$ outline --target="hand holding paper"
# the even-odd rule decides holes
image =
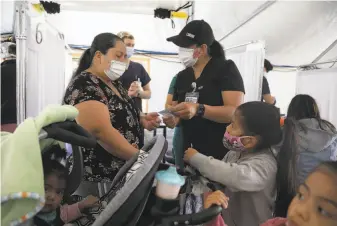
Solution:
[[[178,120],[172,112],[168,110],[163,110],[157,113],[161,115],[162,115],[163,123],[167,125],[166,126],[170,128],[174,128],[176,125],[178,121]]]

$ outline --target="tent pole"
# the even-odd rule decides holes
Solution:
[[[16,6],[16,12],[15,10],[16,15],[15,24],[16,28],[15,31],[17,51],[16,76],[16,92],[17,124],[21,123],[25,120],[26,114],[26,42],[27,38],[26,33],[26,7],[25,2],[18,2]]]
[[[332,49],[337,45],[337,38],[332,44],[328,46],[328,48],[324,50],[321,54],[312,61],[312,63],[316,63],[322,58]]]
[[[237,48],[245,46],[256,43],[260,42],[258,41],[252,41],[238,45],[234,46],[224,49],[226,51]]]
[[[194,14],[195,12],[195,2],[193,1],[191,2],[192,6],[190,7],[189,7],[187,11],[188,11],[188,15],[190,15],[187,21],[187,23],[188,23],[194,20],[195,16]]]
[[[323,62],[313,63],[305,65],[301,65],[297,68],[312,66],[324,64],[333,63],[337,62],[337,58],[336,60],[332,60]]]
[[[240,24],[236,27],[230,31],[220,39],[218,41],[220,42],[232,34],[240,28],[250,21],[258,15],[264,11],[268,8],[275,3],[276,3],[277,0],[273,0],[275,1],[268,1],[264,3],[250,16]]]

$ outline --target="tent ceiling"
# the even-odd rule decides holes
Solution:
[[[101,1],[77,1],[61,0],[60,3],[63,10],[80,11],[112,12],[117,13],[140,14],[153,14],[155,9],[159,7],[163,8],[172,9],[176,9],[189,1],[179,0],[170,1],[166,0],[147,1],[137,0],[130,1],[123,0]]]
[[[284,64],[297,65],[310,63],[333,42],[337,39],[337,2],[317,1],[298,2],[282,1],[278,1],[258,15],[227,38],[221,42],[226,47],[235,45],[253,40],[266,40],[266,56],[278,64]],[[237,26],[254,12],[254,11],[265,2],[236,2],[218,1],[214,4],[202,1],[198,1],[195,7],[195,19],[204,19],[210,23],[214,29],[215,36],[218,40]]]
[[[254,40],[266,40],[266,55],[273,63],[281,65],[298,65],[310,63],[326,49],[332,43],[337,39],[337,1],[278,1],[241,27],[221,42],[226,48]],[[155,8],[160,7],[171,9],[175,9],[187,2],[182,0],[173,0],[169,1],[155,0],[150,1],[142,0],[85,1],[65,0],[59,0],[63,11],[65,16],[59,22],[55,22],[57,27],[64,32],[66,36],[70,37],[69,44],[89,44],[95,34],[105,31],[117,32],[125,29],[135,33],[137,40],[137,48],[140,49],[171,52],[176,51],[176,47],[166,42],[166,37],[178,33],[185,22],[181,20],[176,22],[176,29],[172,29],[169,20],[154,19],[152,15]],[[195,4],[195,19],[203,19],[210,23],[217,39],[221,39],[224,35],[238,26],[255,12],[265,1],[219,1],[213,0],[209,1],[197,0]],[[2,30],[11,31],[13,14],[9,9],[11,1],[1,1],[2,7],[1,13],[2,25]],[[319,62],[337,58],[337,45],[323,57]],[[105,12],[106,14],[97,13],[91,18],[84,19],[88,11]],[[111,21],[112,26],[107,26],[105,21]],[[73,11],[83,11],[78,15]],[[88,23],[96,25],[88,27]],[[83,35],[89,40],[83,40]],[[120,13],[125,15],[118,15]]]

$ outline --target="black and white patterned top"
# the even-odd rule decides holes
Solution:
[[[82,73],[73,77],[68,86],[63,100],[65,104],[74,106],[82,102],[93,100],[101,102],[107,106],[110,114],[110,119],[113,126],[116,129],[122,134],[129,143],[138,148],[143,147],[144,137],[144,132],[140,122],[140,113],[133,101],[128,95],[127,92],[123,87],[120,81],[114,81],[113,84],[120,94],[121,98],[112,91],[112,89],[96,76],[88,72],[82,72]],[[84,168],[85,166],[84,180],[98,182],[111,182],[120,168],[121,168],[125,161],[113,156],[105,150],[99,145],[94,149],[84,149],[83,153],[84,157]]]

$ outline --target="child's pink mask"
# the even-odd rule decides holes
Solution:
[[[233,136],[231,135],[226,131],[224,135],[223,142],[224,146],[228,149],[234,151],[240,152],[245,151],[245,147],[241,141],[242,137],[243,138],[247,136],[241,137]]]

